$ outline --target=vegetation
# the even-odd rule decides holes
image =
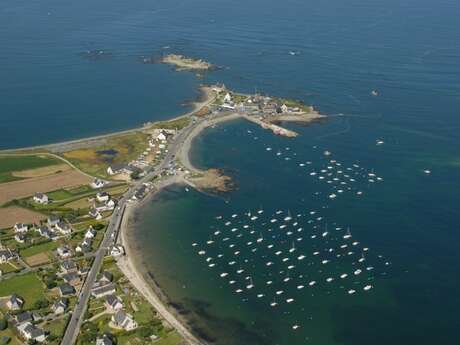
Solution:
[[[27,257],[38,254],[44,252],[49,252],[56,249],[59,245],[58,243],[49,240],[49,241],[44,242],[39,244],[32,245],[26,248],[20,250],[20,255],[23,257]]]
[[[44,155],[32,155],[28,156],[0,156],[0,183],[8,182],[23,179],[15,176],[12,173],[16,171],[20,171],[49,166],[51,165],[62,164],[62,162],[55,158],[51,158]]]
[[[0,296],[9,296],[13,294],[16,294],[24,298],[25,303],[24,305],[24,309],[30,309],[33,307],[37,300],[45,299],[44,289],[44,285],[36,275],[35,273],[29,273],[27,274],[18,276],[8,279],[2,280],[0,283]]]
[[[158,122],[154,124],[153,124],[152,128],[161,129],[168,129],[172,130],[176,129],[179,130],[189,125],[191,120],[190,117],[182,117],[169,121]]]
[[[114,136],[107,139],[104,145],[91,148],[80,149],[63,153],[63,156],[80,169],[94,176],[107,177],[106,170],[111,164],[123,163],[127,163],[136,158],[144,151],[147,145],[148,135],[140,131],[132,133]]]

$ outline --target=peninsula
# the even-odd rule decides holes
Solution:
[[[12,168],[0,175],[1,218],[3,257],[9,268],[1,266],[3,273],[0,283],[0,291],[7,291],[12,296],[25,296],[29,311],[36,303],[42,313],[48,312],[46,308],[40,307],[29,287],[33,288],[39,299],[63,311],[62,333],[55,333],[54,316],[35,326],[41,340],[53,334],[54,344],[83,344],[104,338],[108,328],[115,330],[116,337],[141,337],[179,339],[173,344],[178,344],[184,339],[189,344],[204,344],[191,331],[171,305],[162,296],[161,291],[146,275],[129,238],[133,224],[132,215],[136,208],[166,186],[173,184],[184,184],[202,191],[226,192],[232,188],[232,180],[220,170],[215,168],[204,171],[192,165],[189,155],[193,139],[208,127],[230,120],[243,119],[250,121],[276,134],[290,138],[299,134],[284,127],[282,123],[291,121],[308,123],[325,118],[314,109],[299,102],[275,97],[237,93],[221,85],[201,87],[203,98],[197,102],[191,112],[169,121],[144,124],[142,128],[63,143],[0,152],[2,163]],[[13,281],[28,279],[36,285],[26,284],[14,291],[1,286],[16,287]],[[30,337],[19,329],[14,331],[20,339]],[[95,313],[102,305],[104,309],[103,313]],[[136,298],[130,291],[137,291]],[[62,267],[59,273],[55,267]]]

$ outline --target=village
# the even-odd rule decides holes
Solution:
[[[176,133],[177,129],[152,129],[142,151],[135,158],[124,164],[107,164],[104,176],[94,178],[76,192],[74,188],[48,192],[40,191],[29,197],[11,200],[12,207],[20,207],[47,216],[34,223],[27,219],[18,219],[11,228],[1,229],[0,244],[0,343],[20,344],[33,343],[60,344],[73,307],[78,303],[79,293],[89,271],[94,255],[100,244],[109,219],[118,206],[118,199],[127,189],[129,184],[145,175],[146,169],[158,163],[167,151],[169,142]],[[91,291],[91,299],[77,344],[114,344],[117,338],[122,343],[141,344],[154,342],[169,344],[178,344],[181,338],[152,308],[121,273],[116,264],[116,259],[125,254],[124,247],[114,242],[106,252],[102,269]],[[152,181],[141,185],[130,199],[132,203],[142,200],[152,187]],[[175,174],[177,167],[171,166],[166,175]],[[70,192],[76,196],[66,198]]]
[[[136,132],[99,140],[67,145],[51,147],[45,152],[0,156],[3,167],[11,167],[0,175],[0,266],[0,342],[14,344],[35,343],[60,344],[74,311],[79,306],[85,285],[95,261],[102,252],[103,262],[90,291],[90,295],[76,344],[148,344],[171,345],[183,343],[183,337],[153,307],[121,271],[116,262],[127,253],[118,240],[118,230],[111,227],[115,219],[121,219],[126,205],[139,203],[165,179],[177,176],[181,181],[199,189],[203,172],[193,169],[188,161],[188,152],[183,153],[181,158],[176,157],[191,141],[202,126],[236,117],[248,120],[278,135],[293,137],[298,133],[275,124],[281,121],[309,121],[321,117],[314,109],[297,102],[258,95],[245,95],[232,92],[217,84],[208,89],[209,100],[191,115],[166,122],[153,124]],[[216,188],[209,181],[201,188]],[[105,238],[110,227],[110,238]],[[212,180],[221,178],[213,175]]]

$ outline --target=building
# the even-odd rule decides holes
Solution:
[[[0,250],[0,263],[6,263],[13,259],[17,258],[17,254],[10,249],[9,248],[5,248]]]
[[[232,95],[231,97],[230,93],[228,93],[224,96],[223,101],[224,103],[228,103],[232,102]]]
[[[75,250],[77,252],[87,253],[91,252],[91,239],[87,238],[85,238],[83,242],[76,247]]]
[[[16,241],[16,242],[21,243],[25,243],[26,238],[26,234],[24,233],[16,233],[15,237],[14,237]]]
[[[81,281],[79,276],[77,273],[71,272],[73,273],[67,273],[62,275],[62,277],[65,283],[67,283],[73,286],[79,285]]]
[[[105,334],[101,337],[98,337],[96,341],[96,345],[112,345],[114,344],[111,338]]]
[[[56,229],[56,230],[60,231],[63,235],[67,235],[71,234],[72,230],[70,226],[66,223],[62,221],[58,222],[55,227]]]
[[[13,228],[15,233],[24,233],[28,232],[28,226],[26,224],[20,223],[16,223]]]
[[[19,324],[25,322],[33,322],[34,320],[34,316],[31,312],[27,311],[24,312],[20,313],[19,313],[13,316],[14,321]]]
[[[105,202],[109,200],[110,199],[110,195],[106,192],[99,192],[96,194],[96,198],[98,202]]]
[[[111,319],[112,323],[115,327],[125,329],[123,330],[130,331],[136,329],[138,326],[137,322],[133,319],[132,315],[131,315],[127,313],[122,310],[120,310],[114,314]]]
[[[59,293],[61,297],[69,296],[75,294],[75,290],[73,286],[68,283],[65,283],[58,286]]]
[[[93,287],[93,288],[91,292],[92,296],[96,298],[99,298],[107,296],[116,292],[115,285],[111,283],[103,285],[95,284],[97,286]]]
[[[64,258],[62,259],[68,258],[72,256],[72,254],[70,250],[67,246],[62,246],[57,248],[57,253],[59,257]]]
[[[124,164],[116,164],[109,166],[107,169],[107,173],[110,175],[114,175],[119,174],[127,172],[125,171],[127,166]]]
[[[160,132],[157,136],[156,139],[160,141],[166,141],[167,137],[164,132]]]
[[[94,189],[99,189],[104,187],[105,186],[105,182],[102,180],[95,178],[97,179],[94,179],[92,183],[89,185]]]
[[[51,305],[51,310],[57,315],[63,314],[66,310],[68,308],[69,302],[67,298],[61,298],[54,302],[52,306]]]
[[[110,255],[116,258],[117,257],[123,256],[125,253],[124,247],[121,245],[116,245],[111,248]]]
[[[33,198],[34,202],[39,203],[37,204],[42,204],[44,205],[49,203],[49,199],[47,195],[39,192],[35,194]]]
[[[25,322],[18,325],[17,329],[22,336],[27,340],[33,340],[39,342],[44,342],[46,338],[46,336],[45,332],[41,329],[33,325],[33,324],[29,322]]]
[[[10,296],[6,303],[6,306],[11,310],[20,310],[24,304],[24,300],[22,298],[15,294],[14,294]]]
[[[95,229],[90,226],[85,234],[85,238],[90,239],[94,238],[95,237],[97,233]]]
[[[99,211],[95,208],[90,208],[89,212],[89,216],[96,219],[97,220],[103,219],[102,218],[102,216]]]
[[[70,260],[66,260],[61,263],[61,271],[64,273],[78,272],[78,268],[74,261]]]
[[[290,110],[289,109],[286,104],[283,104],[280,108],[282,113],[286,113]]]
[[[59,217],[55,215],[50,215],[52,216],[48,217],[47,222],[48,226],[53,227],[57,225],[60,221],[60,218]]]
[[[123,309],[123,304],[120,298],[116,296],[111,294],[106,296],[105,301],[104,303],[107,309],[110,313],[115,313]]]

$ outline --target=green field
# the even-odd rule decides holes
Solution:
[[[32,308],[34,304],[37,300],[45,298],[44,290],[45,288],[43,284],[37,276],[33,273],[18,276],[8,279],[0,281],[0,296],[9,296],[15,293],[21,297],[24,298],[25,302],[24,309]]]
[[[183,340],[182,338],[177,332],[173,331],[174,332],[169,333],[166,337],[162,338],[156,342],[154,343],[157,345],[177,345],[181,344]]]
[[[40,244],[34,245],[20,251],[20,255],[23,257],[28,257],[43,252],[48,252],[53,250],[57,248],[59,245],[58,243],[51,241]]]
[[[0,183],[12,181],[22,179],[16,177],[12,175],[12,172],[17,171],[21,171],[30,169],[39,168],[62,163],[60,160],[42,155],[32,155],[30,156],[0,156]]]

